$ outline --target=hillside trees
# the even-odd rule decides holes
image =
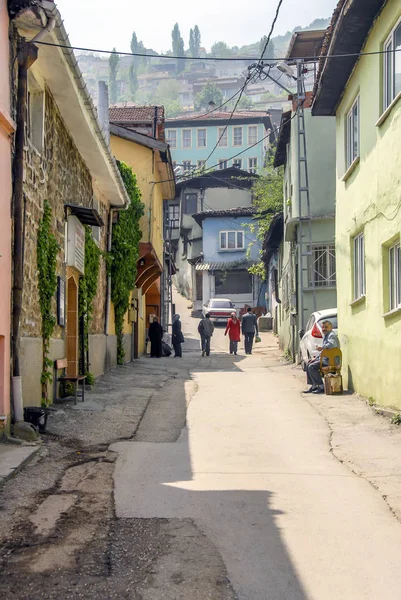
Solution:
[[[195,109],[198,110],[205,109],[209,108],[209,102],[215,102],[216,106],[220,106],[223,102],[223,94],[218,88],[215,83],[208,82],[203,88],[195,97],[194,102]]]
[[[113,48],[113,52],[109,58],[109,78],[110,98],[111,104],[115,104],[117,101],[118,90],[117,89],[117,80],[119,61],[119,55],[115,53],[117,48]]]
[[[182,37],[180,31],[178,23],[175,23],[174,27],[172,31],[172,48],[173,56],[182,57],[186,56],[185,55],[184,42]],[[179,73],[183,70],[185,65],[183,60],[177,59],[177,73]]]

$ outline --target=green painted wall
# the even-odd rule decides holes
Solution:
[[[388,254],[387,247],[390,241],[399,239],[401,230],[401,98],[381,125],[377,123],[383,111],[383,87],[382,83],[383,59],[382,55],[362,56],[349,81],[337,113],[337,186],[336,241],[339,329],[343,352],[344,366],[343,370],[344,384],[362,395],[373,398],[381,404],[401,409],[401,310],[391,315],[384,316],[389,311],[388,298]],[[349,176],[345,179],[345,128],[346,116],[358,93],[360,97],[360,161]],[[401,6],[399,0],[389,0],[370,33],[364,52],[382,51],[383,43],[401,15]],[[363,229],[365,238],[366,298],[353,306],[352,265],[352,237]]]

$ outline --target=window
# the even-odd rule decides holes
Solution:
[[[242,169],[242,159],[234,159],[232,164],[234,168]]]
[[[206,161],[204,160],[198,160],[197,163],[197,168],[201,170],[205,169],[206,165]]]
[[[248,126],[248,145],[256,144],[257,142],[257,126]]]
[[[28,79],[27,110],[27,134],[32,144],[38,152],[42,152],[44,144],[44,116],[45,112],[44,97],[44,93],[31,74],[29,74]]]
[[[220,170],[228,168],[228,163],[227,159],[219,159],[218,162],[219,167],[218,167]]]
[[[177,134],[176,130],[167,130],[167,142],[170,146],[172,148],[176,148],[177,146]]]
[[[182,131],[182,147],[185,148],[190,148],[192,144],[192,131],[189,129]]]
[[[213,309],[221,308],[219,309],[230,308],[234,308],[234,304],[231,301],[227,300],[210,300],[209,303],[209,308],[215,308]]]
[[[220,231],[220,250],[224,251],[233,250],[240,250],[244,249],[244,235],[243,231]]]
[[[242,127],[234,127],[233,130],[233,145],[236,146],[242,146]]]
[[[353,273],[354,301],[364,296],[366,292],[365,285],[365,262],[364,239],[364,235],[363,233],[353,238]]]
[[[195,193],[186,193],[184,197],[184,212],[185,214],[189,214],[191,215],[196,213],[197,211],[197,194]]]
[[[359,127],[360,117],[359,100],[359,96],[358,96],[349,112],[347,116],[347,168],[349,168],[352,164],[360,155],[360,151],[359,147],[360,143]]]
[[[312,254],[310,258],[310,268],[309,285],[312,287],[330,287],[336,285],[335,245],[320,245],[318,246],[312,246]]]
[[[233,294],[245,294],[252,293],[252,275],[246,270],[237,270],[233,271],[223,272],[215,271],[215,294],[230,296]]]
[[[248,161],[248,171],[251,173],[256,173],[257,167],[257,163],[258,159],[256,158],[249,158]]]
[[[224,128],[218,128],[218,137],[219,143],[218,141],[218,146],[223,147],[227,147],[228,143],[227,130],[227,128],[222,127]]]
[[[200,147],[206,147],[206,129],[198,129],[197,132],[197,146]]]
[[[188,172],[190,171],[192,166],[191,161],[183,161],[183,168],[184,172]]]
[[[400,243],[398,243],[389,248],[389,301],[390,311],[401,307],[401,256]]]
[[[384,57],[384,109],[386,109],[401,91],[401,22],[399,22],[392,32],[384,45],[385,52]]]
[[[169,226],[171,229],[175,229],[179,228],[180,213],[179,206],[180,205],[169,205],[169,210],[168,214],[169,222]]]

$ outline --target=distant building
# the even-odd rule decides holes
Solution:
[[[165,131],[164,106],[138,106],[133,103],[120,103],[110,106],[109,111],[109,118],[111,124],[124,127],[145,135],[153,137],[161,141],[165,141]]]
[[[201,168],[211,168],[215,166],[222,170],[232,167],[254,173],[263,167],[267,148],[275,141],[281,111],[243,111],[234,113],[229,125],[226,129],[231,113],[217,111],[205,116],[200,113],[166,120],[166,139],[170,146],[173,162],[180,168],[182,173]],[[213,151],[212,156],[208,159],[209,154]]]

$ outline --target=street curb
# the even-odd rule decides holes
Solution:
[[[382,416],[390,418],[392,418],[400,414],[400,411],[398,411],[383,407],[384,408],[380,407],[373,406],[372,408],[375,413]]]
[[[8,475],[4,476],[0,476],[0,488],[17,473],[23,469],[38,453],[42,446],[40,445],[32,447],[32,451],[29,455],[24,458],[12,469]],[[11,443],[10,446],[15,447]]]

